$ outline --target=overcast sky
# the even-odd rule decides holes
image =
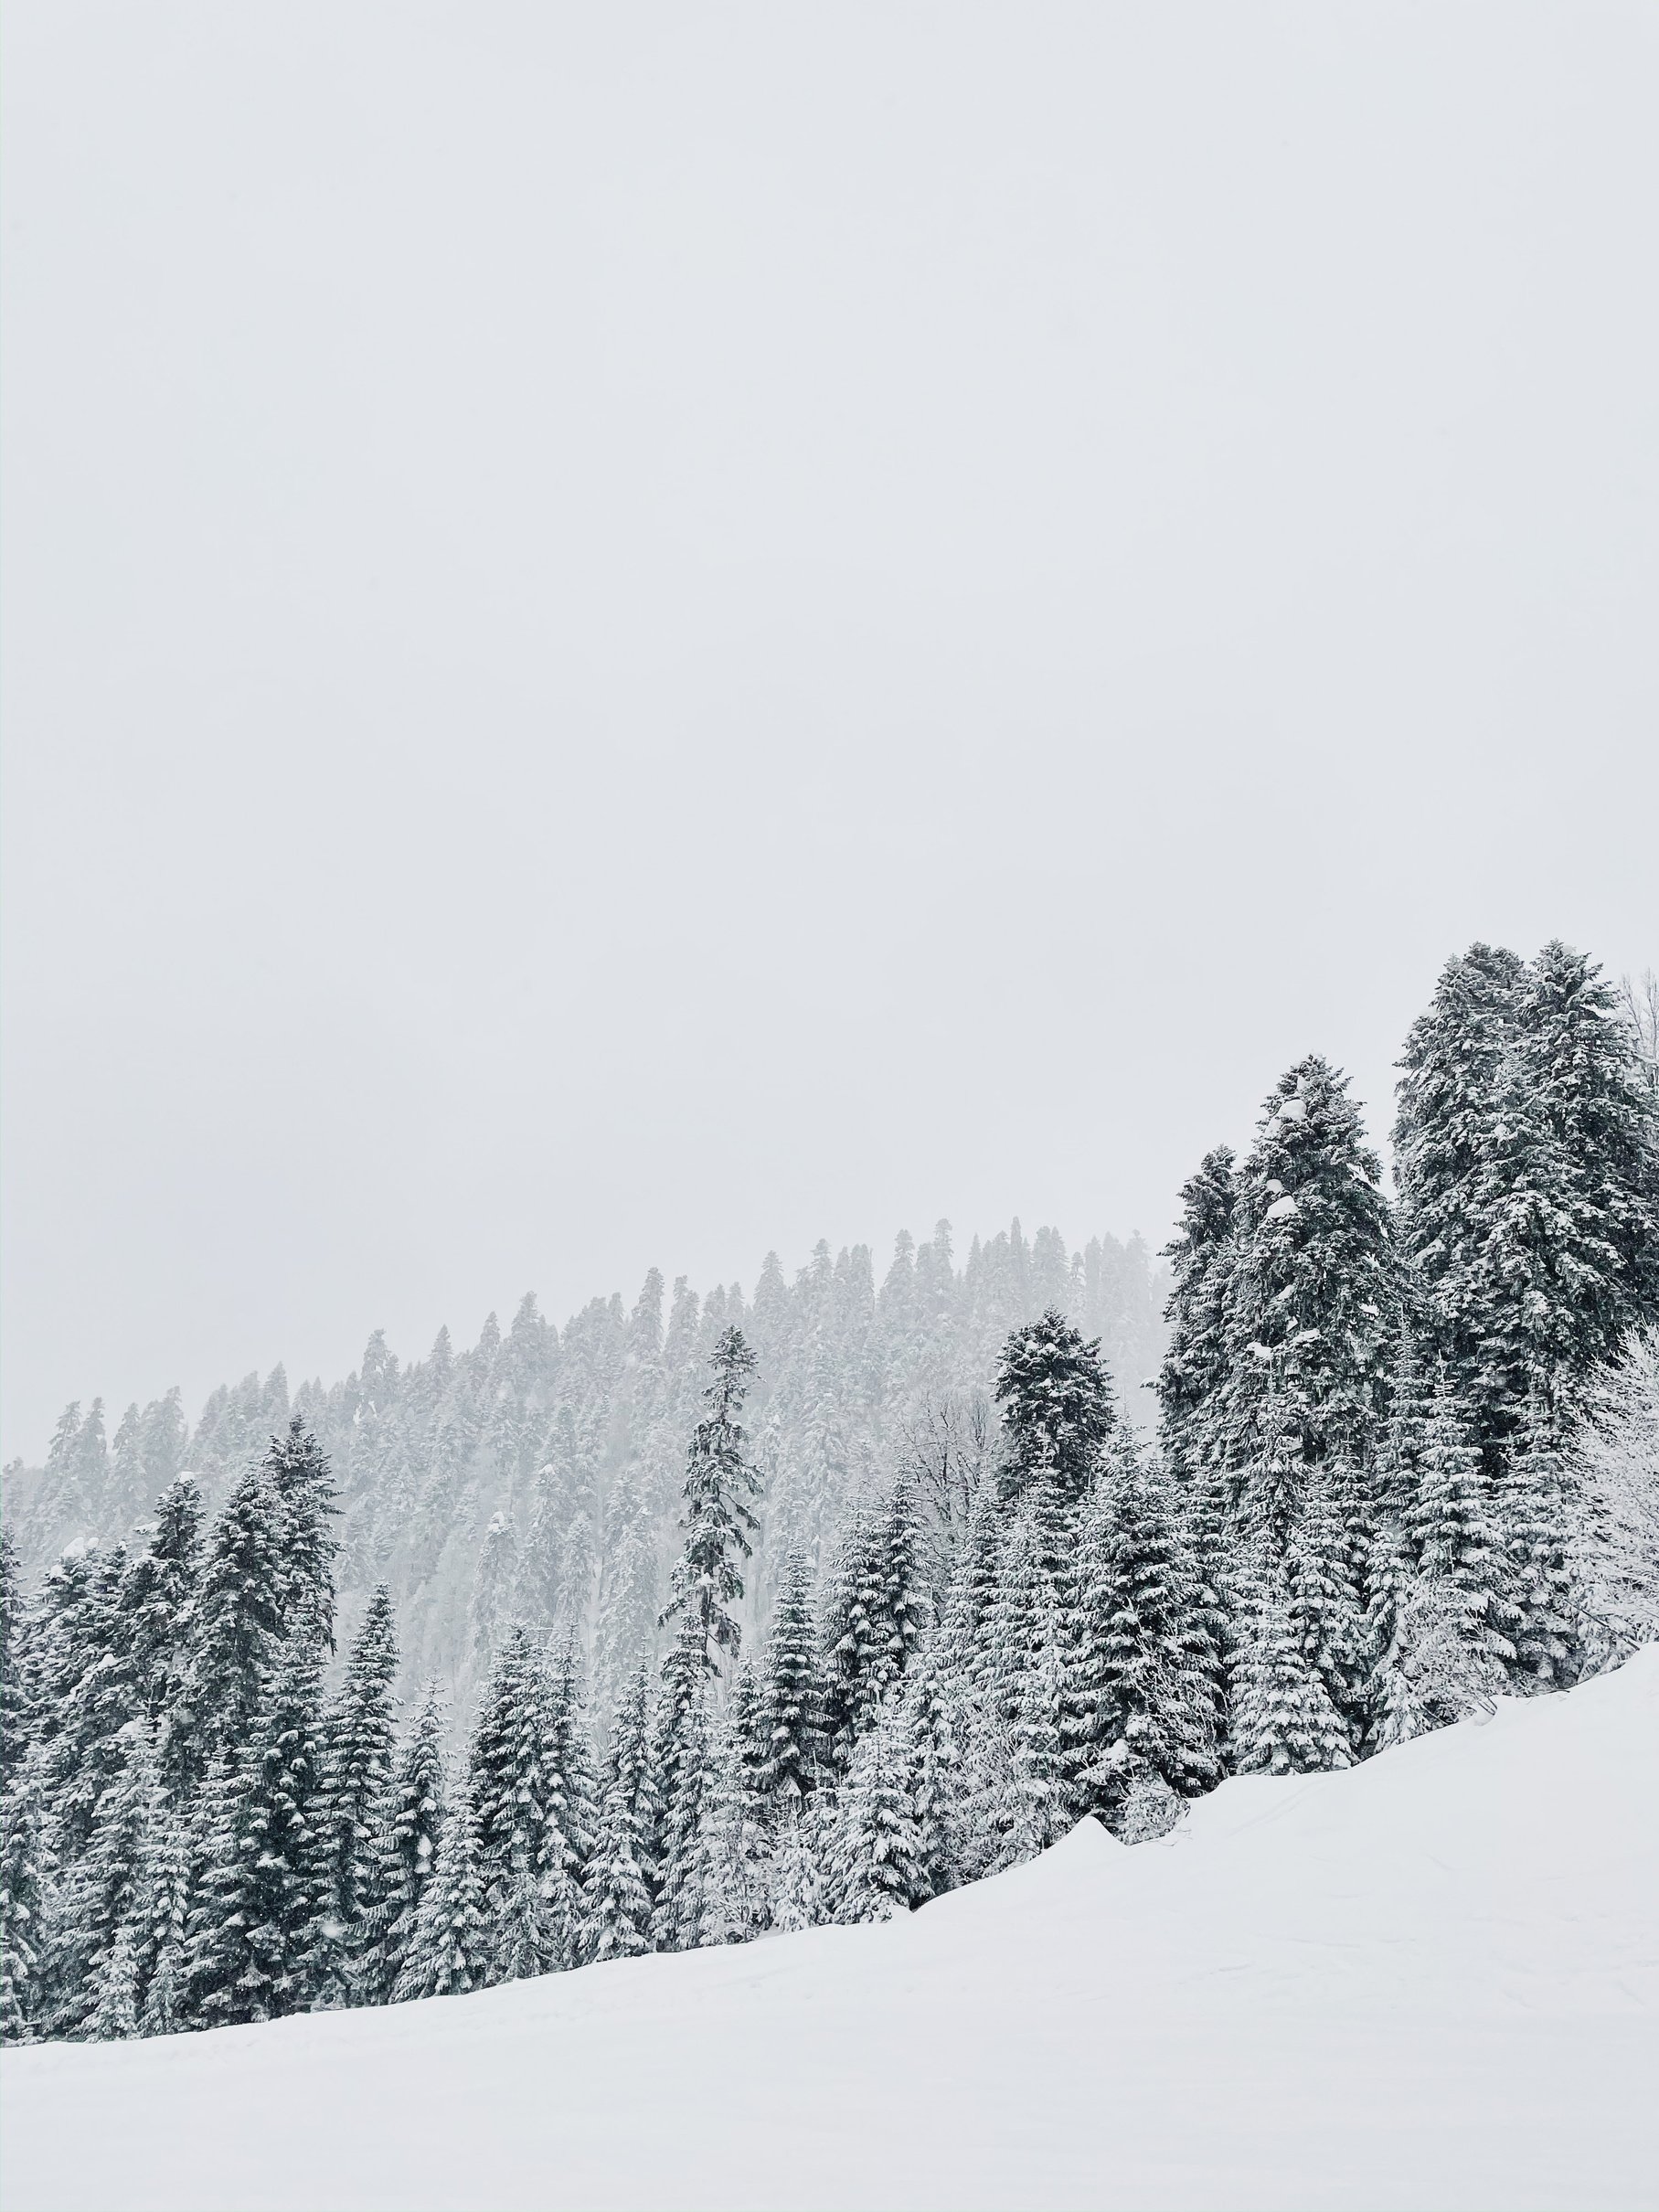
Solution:
[[[1381,1136],[1394,1052],[1447,953],[1483,934],[1527,952],[1559,933],[1622,970],[1658,962],[1659,15],[1651,5],[175,5],[11,0],[5,12],[5,1452],[37,1457],[65,1399],[204,1391],[252,1367],[343,1375],[376,1324],[408,1356],[536,1289],[553,1317],[661,1268],[751,1286],[761,1257],[932,1227],[1166,1233],[1177,1185],[1212,1142],[1243,1138],[1279,1070],[1313,1048],[1348,1066]]]

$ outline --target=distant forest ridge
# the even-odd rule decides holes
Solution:
[[[330,1456],[341,1502],[341,1617],[348,1629],[380,1581],[397,1601],[408,1679],[437,1675],[464,1696],[474,1688],[509,1618],[579,1633],[601,1708],[656,1632],[662,1592],[675,1552],[686,1435],[697,1416],[709,1352],[724,1328],[739,1325],[758,1356],[749,1418],[767,1489],[748,1613],[763,1622],[788,1551],[824,1558],[859,1498],[880,1487],[920,1434],[940,1421],[982,1426],[998,1353],[1009,1332],[1052,1307],[1099,1339],[1127,1415],[1150,1425],[1169,1279],[1141,1238],[1094,1237],[1078,1252],[1051,1227],[1027,1239],[1016,1219],[1006,1232],[973,1241],[959,1265],[947,1222],[920,1245],[903,1232],[878,1282],[868,1246],[818,1247],[791,1282],[775,1251],[763,1263],[751,1300],[734,1283],[699,1294],[651,1271],[631,1309],[619,1295],[594,1299],[558,1330],[526,1295],[506,1333],[491,1313],[473,1347],[457,1351],[444,1328],[426,1357],[405,1367],[378,1330],[345,1381],[290,1386],[283,1367],[212,1391],[192,1428],[176,1388],[109,1427],[101,1399],[66,1408],[42,1467],[7,1466],[3,1507],[25,1573],[38,1573],[69,1542],[127,1538],[181,1469],[196,1474],[209,1510],[297,1411]]]

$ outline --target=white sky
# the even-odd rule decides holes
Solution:
[[[378,1324],[407,1355],[536,1289],[554,1318],[647,1269],[752,1282],[761,1255],[954,1224],[1165,1233],[1178,1182],[1299,1054],[1320,1048],[1352,1069],[1382,1133],[1391,1057],[1445,954],[1482,934],[1529,952],[1558,932],[1622,969],[1659,961],[1659,11],[1642,5],[105,5],[12,0],[5,11],[5,1452],[37,1455],[64,1399],[204,1391],[254,1367],[343,1374]]]

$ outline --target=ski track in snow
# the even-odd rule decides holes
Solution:
[[[0,2194],[7,2212],[510,2212],[521,2207],[974,2207],[1549,2208],[1659,2207],[1659,1646],[1568,1696],[1516,1703],[1335,1776],[1228,1781],[1164,1841],[1127,1850],[1090,1822],[1041,1859],[881,1927],[818,1930],[732,1949],[607,1964],[468,1996],[136,2044],[29,2048],[0,2058]]]

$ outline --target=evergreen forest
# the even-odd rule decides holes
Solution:
[[[1652,993],[1617,992],[1586,956],[1553,942],[1530,961],[1482,943],[1449,962],[1402,1048],[1388,1175],[1342,1072],[1315,1055],[1282,1074],[1241,1154],[1218,1146],[1194,1168],[1167,1250],[1008,1231],[955,1260],[948,1228],[899,1249],[880,1284],[862,1247],[699,1298],[653,1273],[633,1306],[599,1300],[557,1331],[527,1298],[510,1328],[403,1367],[378,1335],[346,1383],[290,1390],[282,1371],[216,1392],[192,1430],[175,1391],[107,1429],[100,1403],[66,1410],[43,1467],[6,1469],[4,1526],[0,2034],[7,2040],[129,2037],[473,1989],[601,1960],[887,1916],[1032,1856],[1088,1814],[1132,1845],[1162,1837],[1227,1774],[1330,1771],[1515,1696],[1565,1689],[1659,1635],[1659,1062]]]

